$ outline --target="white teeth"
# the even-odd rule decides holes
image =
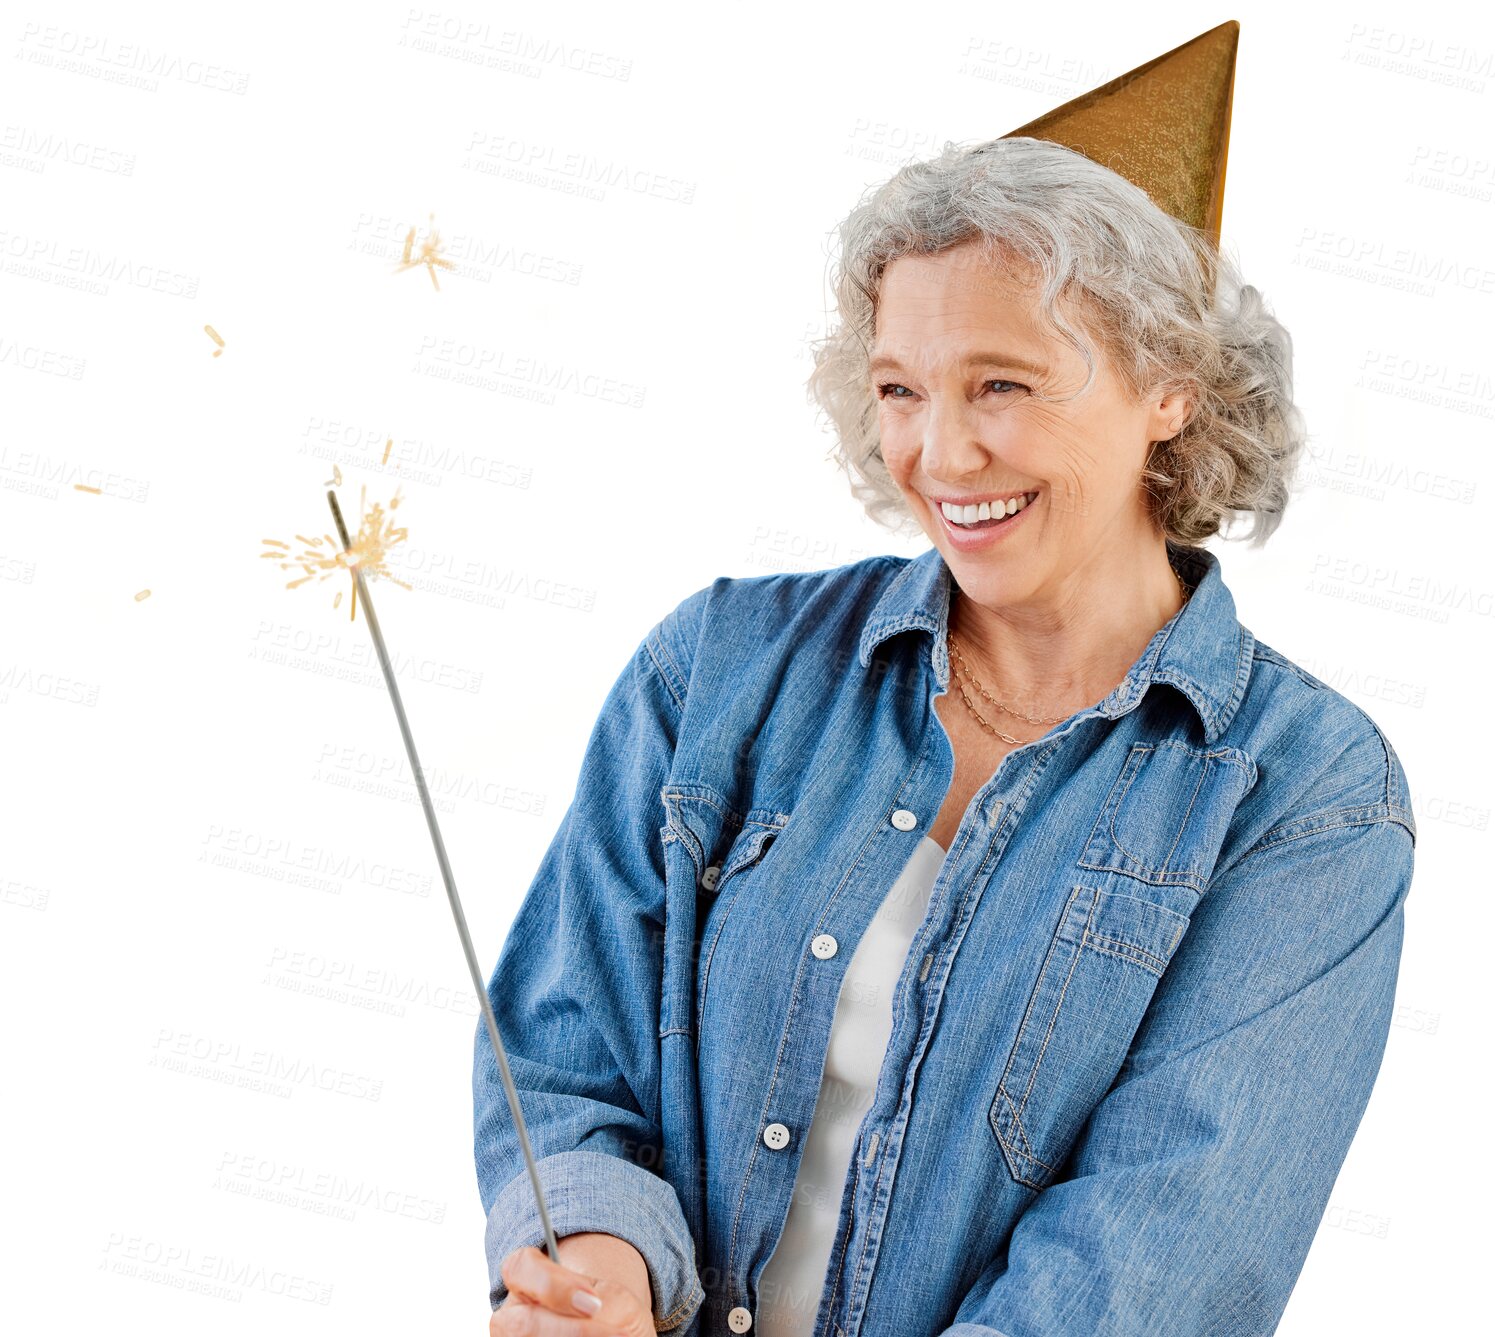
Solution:
[[[977,505],[956,505],[941,501],[940,508],[945,517],[953,523],[968,525],[997,516],[1014,514],[1028,505],[1036,498],[1037,493],[1033,492],[1009,499],[1005,504],[1000,502],[992,503],[984,502]]]

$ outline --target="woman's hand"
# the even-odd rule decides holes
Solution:
[[[606,1274],[599,1276],[552,1262],[546,1253],[532,1245],[513,1250],[504,1260],[499,1271],[510,1293],[490,1318],[490,1337],[653,1337],[655,1329],[650,1301],[632,1284]],[[585,1259],[589,1267],[600,1270],[595,1253],[583,1245],[588,1236],[571,1236],[574,1245],[568,1252],[565,1239],[557,1242],[560,1253],[574,1263]],[[595,1237],[609,1247],[621,1245],[640,1264],[647,1293],[647,1271],[633,1246],[609,1237]],[[632,1278],[635,1268],[625,1263],[621,1273]]]

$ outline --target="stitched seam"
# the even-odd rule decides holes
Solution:
[[[1144,764],[1139,762],[1128,781],[1121,797],[1111,811],[1110,834],[1115,845],[1145,873],[1157,876],[1189,876],[1188,870],[1167,870],[1167,864],[1176,849],[1191,816],[1209,767],[1201,768],[1188,808],[1176,834],[1173,845],[1165,856],[1161,867],[1155,867],[1128,849],[1121,841],[1115,829],[1116,820],[1122,812],[1132,784]],[[1156,748],[1151,747],[1144,749],[1142,756],[1155,752]]]
[[[685,703],[681,692],[677,692],[675,685],[665,667],[675,674],[683,690],[685,683],[685,679],[670,657],[662,642],[651,636],[645,640],[645,644],[650,660],[683,717]]]
[[[861,1273],[871,1241],[870,1232],[864,1239],[848,1294],[848,1301],[853,1304],[856,1300]],[[871,1201],[875,1203],[884,1167],[890,1158],[885,1155],[878,1160],[876,1173],[870,1194]]]
[[[832,1286],[827,1312],[833,1312],[837,1296],[839,1292],[839,1281],[842,1267],[838,1266],[833,1277]],[[854,1221],[854,1210],[848,1217],[846,1239],[840,1242],[840,1249],[843,1266],[845,1249],[850,1238]],[[854,1208],[855,1198],[860,1179],[860,1165],[857,1158],[853,1158],[854,1177],[852,1191]]]
[[[1003,1087],[1001,1095],[1011,1109],[1011,1119],[1013,1128],[1022,1145],[1019,1153],[1038,1164],[1047,1166],[1036,1154],[1028,1137],[1017,1107],[1010,1094]]]
[[[724,800],[718,800],[707,785],[692,787],[705,792],[688,792],[687,788],[679,787],[666,790],[664,797],[685,800],[695,799],[706,803],[726,815],[740,819],[741,815],[727,805]]]
[[[1375,825],[1381,822],[1392,821],[1411,831],[1410,827],[1395,814],[1397,810],[1383,813],[1378,805],[1361,805],[1302,819],[1273,830],[1287,830],[1287,834],[1281,835],[1274,839],[1267,839],[1274,833],[1270,832],[1232,864],[1228,872],[1232,872],[1252,856],[1293,840],[1336,829],[1361,825]]]
[[[1223,729],[1225,720],[1233,717],[1245,695],[1252,670],[1255,637],[1244,624],[1238,622],[1238,653],[1236,678],[1230,700],[1223,709],[1217,733]],[[1256,777],[1254,761],[1247,771],[1248,785],[1254,785]]]
[[[1023,1144],[1022,1148],[1012,1147],[1012,1154],[1023,1158],[1028,1152],[1028,1144],[1024,1131],[1015,1115],[1011,1113],[1012,1101],[1004,1087],[999,1084],[996,1095],[997,1103],[1005,1102],[1008,1109],[1007,1122],[1011,1123],[1014,1131]],[[1001,1113],[994,1109],[992,1124],[998,1138],[1006,1147],[1007,1138],[1002,1129],[1003,1120]]]
[[[1315,690],[1330,690],[1327,684],[1309,675],[1306,671],[1267,644],[1257,640],[1253,648],[1253,658],[1267,662],[1290,672],[1306,685]]]
[[[704,1298],[704,1291],[697,1278],[695,1291],[674,1310],[656,1323],[656,1331],[663,1331],[677,1324],[685,1314],[694,1307],[699,1305]]]
[[[1008,1119],[1018,1140],[1022,1143],[1022,1147],[1018,1149],[1016,1154],[1027,1155],[1031,1153],[1031,1146],[1026,1136],[1025,1131],[1015,1113],[1015,1106],[1010,1095],[1005,1088],[999,1085],[997,1095],[999,1100],[1005,1103],[1009,1110]],[[998,1137],[1003,1136],[998,1126]]]
[[[1042,1163],[1013,1147],[998,1130],[996,1135],[1003,1151],[1011,1178],[1017,1182],[1035,1188],[1040,1188],[1044,1185],[1042,1179],[1028,1168],[1026,1163],[1030,1161],[1042,1165]],[[1014,1159],[1019,1163],[1019,1167],[1013,1164]]]
[[[1377,737],[1381,744],[1386,762],[1386,769],[1383,802],[1389,811],[1391,805],[1391,785],[1392,763],[1390,752],[1387,742],[1378,725],[1372,721],[1372,726]]]
[[[1166,963],[1148,951],[1121,940],[1101,937],[1087,933],[1083,945],[1093,950],[1114,956],[1146,969],[1155,974],[1161,975]]]
[[[1051,936],[1037,979],[1031,992],[999,1084],[999,1091],[1005,1092],[1008,1077],[1011,1073],[1029,1023],[1029,1019],[1042,992],[1042,984],[1055,951],[1064,920],[1068,917],[1070,907],[1079,893],[1080,887],[1072,889],[1061,914],[1059,925]],[[1011,1101],[1010,1095],[1006,1098]]]
[[[1188,825],[1196,806],[1200,792],[1212,768],[1211,763],[1207,760],[1205,766],[1201,768],[1198,778],[1182,823],[1179,828],[1173,844],[1163,862],[1163,868],[1167,869],[1182,839],[1184,831],[1188,829]]]
[[[1008,1139],[998,1130],[998,1138],[1011,1153],[1020,1159],[1030,1161],[1052,1173],[1054,1168],[1034,1154],[1023,1127],[1014,1107],[1012,1118],[1013,1127],[1023,1144],[1021,1148],[1011,1145]],[[999,1090],[999,1094],[1011,1107],[1013,1102],[1010,1095],[1004,1090]]]
[[[1148,755],[1166,747],[1185,752],[1206,762],[1227,761],[1239,767],[1250,781],[1251,771],[1239,757],[1227,749],[1203,752],[1175,740],[1170,740],[1156,744],[1134,744],[1126,765],[1131,770],[1120,793],[1111,805],[1108,832],[1113,843],[1136,867],[1145,878],[1169,885],[1169,879],[1177,879],[1179,883],[1204,888],[1200,874],[1191,870],[1169,870],[1166,866],[1188,826],[1188,821],[1209,771],[1208,765],[1202,768],[1184,818],[1162,868],[1156,868],[1129,850],[1121,841],[1116,831],[1116,822],[1124,808],[1135,780],[1145,764]],[[1089,863],[1081,859],[1081,866],[1102,869],[1108,866]]]
[[[1080,952],[1077,946],[1048,1022],[1039,1052],[1034,1061],[1027,1085],[1018,1108],[1020,1115],[1029,1099],[1054,1029],[1061,1014],[1068,987],[1072,980],[1080,958]],[[1080,940],[1082,945],[1092,923],[1099,898],[1093,897]],[[1057,933],[1062,931],[1063,919]]]

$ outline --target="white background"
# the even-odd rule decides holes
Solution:
[[[1214,542],[1245,624],[1374,715],[1407,766],[1420,833],[1395,1022],[1378,1086],[1280,1330],[1290,1336],[1466,1331],[1490,1185],[1484,1148],[1490,840],[1491,476],[1495,29],[1465,6],[1087,4],[686,6],[641,17],[632,6],[44,6],[10,7],[0,31],[0,996],[4,1011],[0,1327],[19,1332],[485,1332],[487,1279],[471,1145],[470,1061],[477,1011],[369,635],[326,581],[288,591],[260,540],[329,532],[323,482],[339,467],[345,508],[401,493],[409,590],[373,585],[479,953],[487,969],[567,803],[600,699],[649,625],[710,579],[922,550],[871,525],[851,497],[804,392],[811,338],[825,328],[830,232],[863,191],[910,158],[1004,132],[1232,16],[1243,21],[1224,219],[1227,245],[1291,330],[1315,460],[1282,528],[1263,551]],[[457,270],[393,272],[407,230],[432,216]],[[190,1289],[222,1264],[242,1280],[217,1298]],[[453,377],[483,359],[482,385]]]

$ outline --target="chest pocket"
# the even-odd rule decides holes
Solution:
[[[1233,748],[1197,749],[1178,741],[1134,744],[1109,792],[1077,863],[1094,874],[1073,879],[1032,987],[987,1117],[1015,1180],[1039,1189],[1051,1182],[1083,1125],[1118,1074],[1161,979],[1190,922],[1187,911],[1206,888],[1236,807],[1255,780],[1255,765],[1247,755]]]
[[[1079,1129],[1118,1073],[1136,1028],[1189,922],[1187,917],[1153,902],[1095,886],[1075,885],[1070,892],[1023,1013],[1016,1038],[989,1111],[989,1119],[1014,1179],[1038,1189],[1053,1178]]]
[[[1257,777],[1252,758],[1235,748],[1197,749],[1174,739],[1157,743],[1135,743],[1109,793],[1078,862],[1083,869],[1118,872],[1154,885],[1183,887],[1203,894],[1235,810]]]
[[[668,853],[672,846],[684,853],[680,862],[695,879],[696,913],[692,947],[695,1002],[693,1010],[696,1034],[700,1025],[713,957],[726,920],[744,887],[746,875],[761,863],[790,820],[790,814],[768,807],[754,807],[742,812],[735,810],[717,789],[703,783],[675,783],[662,789],[667,820],[660,833],[666,847],[667,865],[676,857]]]

